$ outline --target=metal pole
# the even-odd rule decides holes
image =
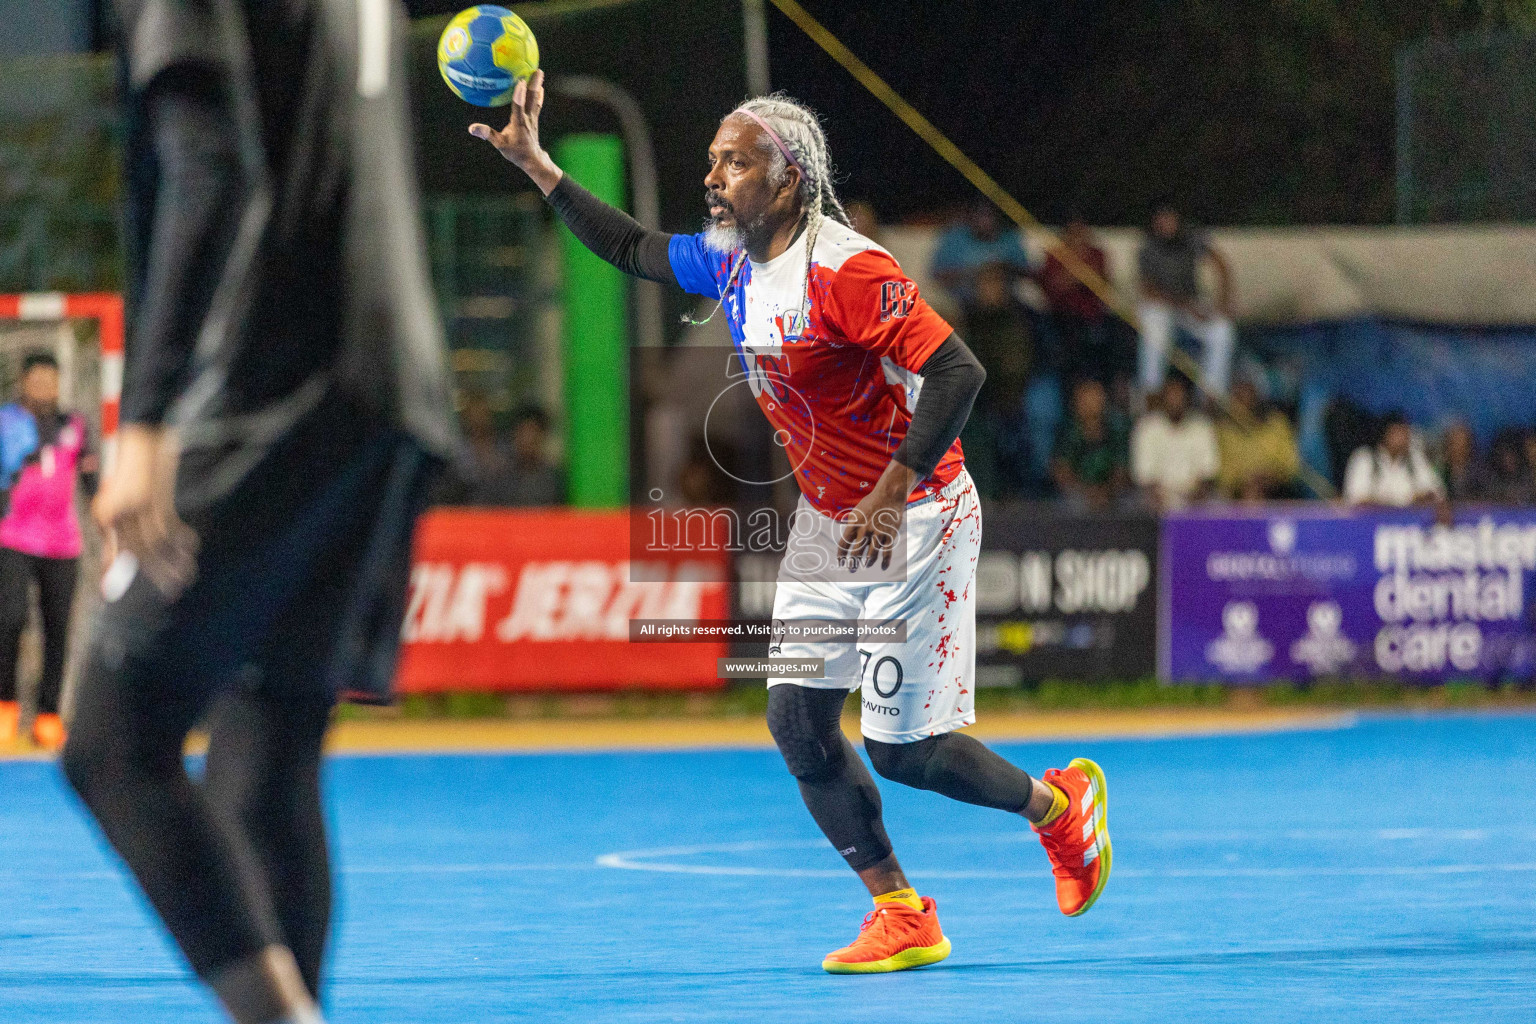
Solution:
[[[636,100],[628,92],[608,81],[590,76],[560,76],[549,79],[547,88],[562,96],[601,104],[609,108],[618,119],[629,159],[633,216],[642,226],[652,230],[660,230],[658,184],[653,143],[643,111]],[[655,282],[636,281],[636,304],[637,320],[636,345],[645,348],[659,348],[665,345],[661,285]]]
[[[743,0],[743,17],[746,81],[748,93],[753,96],[761,96],[770,93],[770,86],[766,16],[763,0]]]

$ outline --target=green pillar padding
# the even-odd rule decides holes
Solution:
[[[627,297],[628,283],[621,272],[591,253],[562,225],[560,231],[563,253],[567,481],[571,506],[609,509],[626,505],[628,495],[628,381]],[[554,159],[573,180],[604,201],[621,209],[626,207],[623,144],[617,135],[577,134],[562,138],[555,147]]]

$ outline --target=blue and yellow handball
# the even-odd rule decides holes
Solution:
[[[444,81],[455,94],[470,103],[484,108],[510,104],[517,80],[529,78],[538,67],[539,55],[537,42],[532,32],[522,19],[506,8],[493,5],[477,5],[461,12],[451,19],[439,40],[438,63]]]

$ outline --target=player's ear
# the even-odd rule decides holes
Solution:
[[[799,190],[803,177],[801,170],[797,166],[789,165],[779,187],[779,195],[793,195]]]

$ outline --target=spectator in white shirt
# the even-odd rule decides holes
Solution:
[[[1190,410],[1189,384],[1179,375],[1169,375],[1162,387],[1160,409],[1146,414],[1136,422],[1131,441],[1132,475],[1135,483],[1144,489],[1152,506],[1159,511],[1179,508],[1209,495],[1213,490],[1219,467],[1217,440],[1212,424],[1204,415]]]
[[[1344,499],[1352,506],[1404,507],[1417,504],[1434,504],[1443,500],[1446,489],[1414,437],[1406,418],[1400,413],[1394,412],[1386,417],[1378,444],[1373,447],[1363,446],[1354,452],[1347,465],[1344,483]]]

